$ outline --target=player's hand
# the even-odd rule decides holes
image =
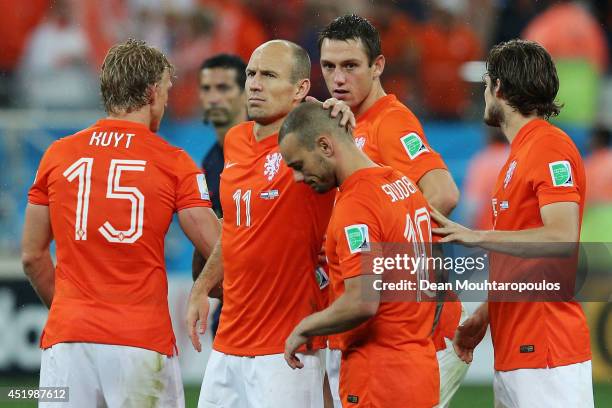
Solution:
[[[286,340],[285,347],[284,357],[289,366],[293,369],[300,368],[300,369],[304,367],[304,365],[295,354],[298,348],[304,344],[308,343],[309,338],[301,334],[299,329],[301,325],[298,325],[289,336]]]
[[[209,309],[209,302],[207,294],[198,284],[199,281],[196,281],[193,286],[189,297],[186,320],[189,333],[190,339],[195,350],[201,353],[201,345],[199,336],[205,333]]]
[[[457,328],[453,342],[454,349],[458,357],[463,361],[467,363],[471,363],[473,359],[473,352],[476,347],[483,339],[487,331],[488,323],[487,319],[484,317],[477,311],[460,325]]]
[[[349,124],[351,128],[356,128],[356,120],[354,115],[352,111],[348,105],[344,102],[335,98],[330,98],[323,102],[322,107],[325,109],[330,109],[330,116],[335,119],[340,113],[342,116],[339,124],[343,127],[347,127]],[[314,102],[320,102],[315,98],[311,96],[307,96],[305,101]]]
[[[447,218],[434,208],[432,208],[430,213],[432,218],[440,225],[436,228],[432,228],[432,233],[443,237],[439,242],[443,243],[448,242],[458,242],[467,246],[472,246],[476,245],[482,241],[482,231],[475,231],[461,225],[452,221]]]

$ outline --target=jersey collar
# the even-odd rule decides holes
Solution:
[[[383,110],[389,105],[393,103],[397,100],[396,96],[392,94],[388,94],[378,99],[378,100],[369,108],[355,119],[358,121],[368,120],[376,115]]]
[[[103,127],[118,128],[135,128],[147,131],[152,133],[150,129],[145,125],[141,123],[131,121],[116,119],[99,119],[95,124],[95,126]]]
[[[339,190],[342,192],[346,191],[350,189],[361,179],[370,177],[376,175],[385,175],[392,172],[393,170],[391,167],[383,166],[384,167],[379,166],[375,167],[368,167],[357,170],[344,180],[344,182],[340,185]]]
[[[526,139],[528,134],[532,132],[535,129],[542,126],[548,126],[551,124],[543,119],[537,118],[530,121],[521,128],[518,133],[513,140],[511,144],[512,151],[518,149],[523,143]]]

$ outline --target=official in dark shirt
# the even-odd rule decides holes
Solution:
[[[246,109],[246,102],[244,89],[246,78],[246,65],[240,57],[227,54],[219,54],[205,60],[201,66],[199,78],[199,95],[203,113],[203,119],[205,123],[211,124],[215,127],[217,141],[211,148],[202,161],[202,167],[204,171],[213,208],[217,215],[222,219],[223,213],[219,198],[219,192],[220,176],[224,167],[223,144],[226,133],[232,127],[247,120]],[[206,260],[195,250],[192,265],[192,274],[194,281],[203,269]],[[221,309],[221,305],[215,312],[211,324],[213,337],[216,333]],[[222,294],[220,289],[217,293],[209,293],[210,297],[218,297],[222,302]]]

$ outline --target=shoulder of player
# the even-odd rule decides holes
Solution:
[[[549,151],[562,151],[568,154],[575,154],[579,155],[579,152],[571,137],[562,130],[552,125],[550,126],[544,127],[535,132],[526,145],[526,149],[528,149],[528,155],[534,157],[538,157],[541,153]]]
[[[365,177],[356,181],[353,185],[350,190],[342,192],[339,199],[336,204],[336,206],[340,205],[348,211],[350,211],[350,207],[363,205],[369,207],[378,201],[378,194],[382,192],[379,181],[376,179],[369,177]]]
[[[397,102],[382,110],[376,118],[375,122],[378,129],[390,130],[390,128],[397,128],[403,131],[408,129],[412,129],[416,131],[422,132],[422,127],[420,122],[414,113],[407,107],[399,102]]]
[[[238,124],[229,129],[226,134],[224,138],[224,147],[225,149],[230,145],[241,139],[248,139],[253,128],[254,122],[250,121],[246,121]]]

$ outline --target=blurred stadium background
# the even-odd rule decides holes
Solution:
[[[177,78],[170,97],[170,105],[160,133],[172,143],[185,148],[198,164],[214,141],[213,129],[202,123],[197,94],[197,73],[202,60],[219,52],[237,53],[247,60],[252,50],[266,39],[285,38],[305,46],[313,61],[313,95],[325,99],[327,95],[318,64],[317,32],[334,17],[352,11],[370,18],[380,30],[387,64],[383,78],[386,91],[395,93],[422,119],[429,142],[443,155],[463,195],[452,217],[475,227],[486,227],[491,184],[508,151],[496,130],[486,129],[481,120],[483,110],[482,61],[492,44],[518,37],[533,39],[543,44],[556,60],[561,86],[558,98],[566,106],[555,122],[572,137],[586,159],[589,188],[582,240],[612,243],[612,150],[609,131],[612,126],[612,1],[440,0],[353,0],[286,0],[280,3],[272,0],[34,0],[22,1],[0,0],[0,215],[0,385],[36,385],[40,356],[38,338],[47,314],[26,281],[19,262],[21,230],[28,189],[42,153],[52,141],[87,126],[102,115],[96,76],[108,46],[131,37],[143,39],[167,53],[177,69]],[[195,406],[208,352],[194,353],[183,331],[182,318],[190,285],[191,247],[174,224],[167,239],[167,261],[170,283],[170,302],[179,345],[188,406]],[[592,333],[595,398],[597,407],[612,406],[612,303],[584,303]],[[452,407],[492,406],[492,350],[489,339],[478,349],[466,383],[453,402]],[[21,406],[0,401],[0,406]]]

